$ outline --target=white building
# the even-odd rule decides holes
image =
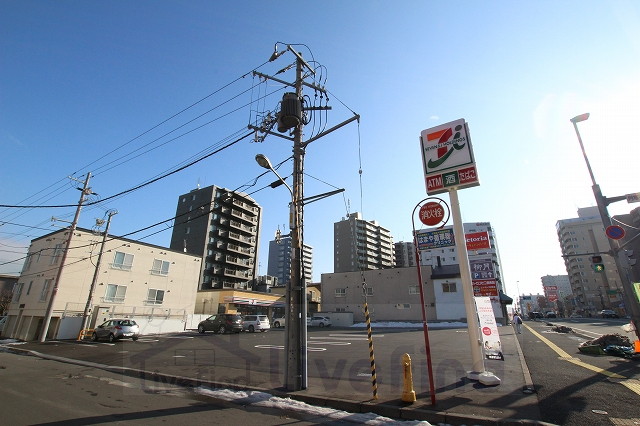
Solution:
[[[103,236],[78,227],[72,237],[64,265],[61,264],[70,229],[59,230],[32,240],[22,272],[15,287],[8,313],[9,318],[2,335],[23,340],[38,340],[59,269],[63,267],[53,304],[51,320],[46,338],[51,339],[68,339],[77,337],[82,325],[83,315],[95,274],[95,284],[91,306],[89,328],[113,317],[135,318],[140,325],[142,334],[164,331],[183,331],[189,315],[193,314],[201,262],[201,257],[127,239],[111,236],[105,242],[99,270],[95,266],[100,253]]]

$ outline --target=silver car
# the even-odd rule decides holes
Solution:
[[[96,327],[92,334],[92,340],[97,341],[100,339],[108,339],[109,343],[124,338],[129,338],[134,341],[138,340],[139,334],[139,327],[135,321],[130,319],[111,319]]]

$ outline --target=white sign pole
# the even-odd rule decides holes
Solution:
[[[486,385],[495,385],[500,384],[500,379],[491,373],[485,370],[483,354],[482,353],[482,340],[479,329],[477,312],[475,304],[468,256],[459,201],[456,188],[449,190],[452,217],[454,224],[454,237],[458,251],[459,263],[468,328],[468,332],[470,344],[473,365],[471,371],[467,371],[467,379],[476,380]]]

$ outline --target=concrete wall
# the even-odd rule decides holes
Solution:
[[[363,273],[367,287],[372,288],[372,294],[366,298],[371,321],[422,321],[422,313],[420,297],[419,293],[411,294],[411,288],[418,288],[416,267],[412,268],[398,268],[367,271]],[[352,312],[354,322],[361,322],[365,320],[363,304],[364,300],[362,288],[362,276],[360,272],[342,272],[344,273],[322,274],[321,278],[322,294],[322,311],[333,314],[335,312]],[[427,312],[427,320],[436,320],[435,303],[435,297],[432,284],[429,278],[431,271],[430,267],[422,266],[423,287]],[[337,289],[345,289],[344,297],[335,293]]]

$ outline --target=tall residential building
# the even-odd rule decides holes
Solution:
[[[394,244],[395,252],[395,268],[412,267],[416,266],[415,245],[413,242],[398,242]]]
[[[269,246],[268,265],[267,274],[277,278],[278,285],[285,285],[290,282],[291,266],[291,262],[292,240],[290,236],[284,236],[278,239],[270,241]],[[303,276],[307,283],[312,282],[313,272],[312,262],[313,260],[313,249],[310,245],[303,244],[302,262]]]
[[[377,269],[394,268],[394,251],[393,238],[388,230],[382,227],[375,221],[367,221],[361,218],[361,213],[357,212],[350,215],[339,222],[334,223],[334,272],[348,272]]]
[[[213,185],[205,188],[198,188],[179,197],[176,212],[176,217],[170,244],[170,248],[201,256],[203,260],[198,286],[198,290],[217,289],[247,289],[251,280],[258,276],[258,262],[259,234],[261,223],[261,208],[249,195]]]
[[[610,248],[597,207],[591,207],[578,209],[578,218],[559,220],[556,225],[557,233],[561,249],[573,294],[573,299],[567,309],[572,312],[595,315],[600,309],[613,309],[618,311],[622,302],[622,284],[613,258],[605,254]],[[605,268],[603,272],[594,271],[592,260],[594,255],[601,256]]]

